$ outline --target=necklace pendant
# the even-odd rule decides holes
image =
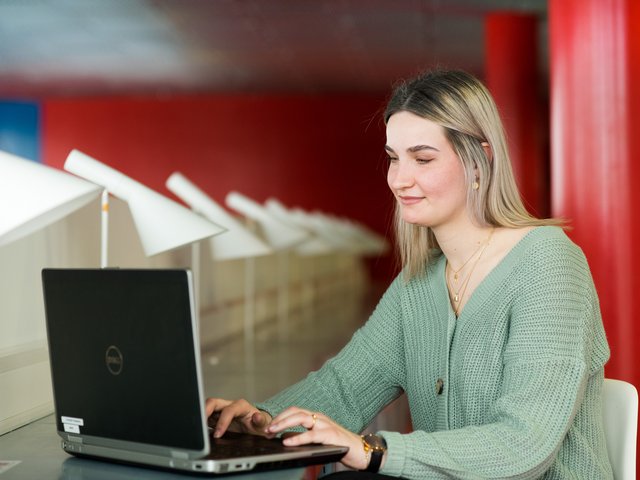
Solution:
[[[454,281],[456,281],[457,283],[458,279],[458,273],[456,273],[458,272],[454,273]]]
[[[454,296],[454,302],[457,303],[459,302],[459,296],[460,295],[456,294]]]

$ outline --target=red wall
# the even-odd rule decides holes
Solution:
[[[637,27],[640,20],[640,3],[636,0],[551,0],[549,4],[549,20],[551,67],[551,97],[553,212],[571,219],[575,228],[571,236],[583,249],[589,261],[599,295],[604,324],[611,349],[611,358],[605,369],[605,376],[628,381],[640,389],[640,352],[638,348],[640,308],[637,296],[640,289],[640,213],[640,190],[637,185],[640,172],[640,138],[637,119],[640,112],[640,40]],[[635,461],[640,472],[640,453]]]
[[[273,195],[286,205],[341,215],[360,221],[381,233],[387,232],[392,212],[392,198],[387,186],[383,150],[385,137],[380,112],[384,105],[385,96],[299,95],[200,95],[172,97],[116,97],[88,99],[56,99],[43,102],[42,153],[43,162],[61,168],[69,151],[76,148],[167,195],[173,196],[164,186],[165,179],[176,170],[184,174],[222,205],[228,191],[236,190],[261,202]],[[377,265],[385,270],[375,275],[389,276],[391,268],[388,260]]]
[[[549,161],[547,144],[548,114],[546,106],[548,99],[539,85],[538,58],[539,19],[536,15],[510,12],[500,12],[487,15],[485,23],[485,72],[486,82],[496,102],[506,129],[512,163],[519,188],[526,206],[537,217],[548,217],[550,213]]]

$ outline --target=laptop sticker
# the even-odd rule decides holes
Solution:
[[[62,416],[61,417],[61,421],[63,424],[67,424],[80,426],[84,426],[84,420],[81,418]]]
[[[63,424],[64,432],[80,434],[80,426],[84,426],[84,420],[81,418],[61,416],[61,420]]]
[[[64,431],[70,433],[74,433],[79,434],[80,432],[80,428],[78,425],[68,424],[63,424],[64,428]]]

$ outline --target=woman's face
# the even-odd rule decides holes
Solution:
[[[436,123],[408,112],[399,112],[392,115],[387,122],[387,142],[385,149],[389,158],[387,181],[400,207],[402,217],[406,222],[435,228],[467,218],[467,189],[463,165],[446,138],[444,129]]]

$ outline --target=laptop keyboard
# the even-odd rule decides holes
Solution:
[[[264,437],[254,435],[231,432],[227,432],[222,438],[215,438],[210,434],[211,452],[208,458],[228,458],[254,456],[295,451],[297,447],[287,447],[283,446],[280,439],[268,439]]]

